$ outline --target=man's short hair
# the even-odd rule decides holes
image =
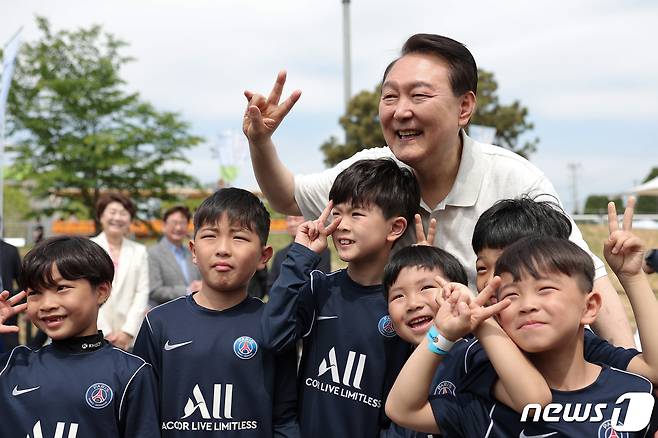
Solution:
[[[522,238],[527,236],[534,235],[552,236],[558,238],[568,239],[572,230],[571,222],[562,209],[557,203],[550,201],[536,201],[526,196],[521,198],[500,200],[487,210],[479,217],[474,229],[472,240],[472,248],[477,255],[484,248],[495,249],[503,249]]]
[[[335,180],[329,194],[329,199],[333,201],[334,205],[347,202],[359,207],[378,206],[386,219],[398,216],[404,217],[409,225],[413,223],[414,217],[419,208],[420,202],[420,190],[416,179],[409,169],[399,167],[392,159],[359,160],[340,173]]]
[[[74,236],[59,236],[47,239],[39,243],[27,253],[22,262],[20,278],[20,284],[22,288],[36,290],[55,287],[56,283],[52,274],[53,266],[56,266],[62,278],[71,281],[85,279],[94,287],[107,283],[111,285],[114,277],[114,265],[108,253],[96,243],[86,238]]]
[[[511,274],[515,281],[520,280],[524,274],[529,275],[536,279],[545,278],[550,278],[550,274],[560,273],[572,277],[576,276],[578,284],[582,292],[587,293],[592,292],[594,277],[594,266],[591,256],[576,244],[566,239],[544,236],[528,236],[511,245],[506,248],[496,262],[495,275],[506,273]]]
[[[236,223],[256,233],[258,236],[262,245],[266,245],[268,238],[270,226],[270,215],[266,208],[259,198],[252,193],[243,189],[237,188],[222,188],[204,200],[197,210],[194,216],[194,233],[195,237],[199,229],[205,225],[217,223],[223,215],[227,215],[228,220],[232,223]]]
[[[171,207],[164,212],[163,218],[163,222],[167,221],[168,217],[175,213],[179,213],[183,215],[186,219],[189,222],[192,216],[188,207],[183,205],[177,205],[172,207]]]
[[[449,79],[454,96],[460,96],[469,91],[477,94],[478,75],[477,66],[472,54],[462,43],[444,36],[433,34],[415,34],[408,39],[403,46],[401,52],[401,56],[390,63],[383,74],[383,83],[393,65],[402,57],[411,54],[424,54],[433,55],[446,62],[449,67]]]
[[[96,215],[99,220],[102,215],[104,211],[110,203],[115,202],[120,204],[130,213],[131,219],[135,218],[136,211],[136,207],[132,200],[128,197],[118,192],[106,192],[101,195],[98,200],[96,204]]]
[[[467,275],[463,267],[456,257],[444,250],[433,246],[417,245],[403,248],[397,251],[386,265],[383,276],[384,296],[388,298],[389,291],[397,279],[403,268],[412,267],[429,270],[436,269],[440,269],[446,281],[460,283],[467,286],[468,282]]]

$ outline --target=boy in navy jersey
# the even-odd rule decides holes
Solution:
[[[398,336],[414,346],[420,344],[432,324],[438,308],[435,298],[436,284],[434,277],[438,275],[447,281],[467,284],[467,274],[459,261],[449,253],[439,248],[421,243],[401,249],[394,254],[385,268],[383,279],[384,293],[392,323]],[[390,426],[397,436],[402,436],[406,438],[426,438],[434,435],[407,429],[394,423]],[[425,239],[419,215],[415,227],[421,227],[418,242],[426,242],[431,239]],[[435,378],[431,388],[435,388],[439,391],[452,389],[448,386],[440,384]],[[431,230],[436,222],[430,222]]]
[[[25,295],[24,291],[8,300],[5,292],[0,297],[0,332],[17,331],[16,327],[3,327],[2,322],[11,314],[26,310],[29,318],[37,327],[52,339],[52,344],[35,351],[20,345],[0,358],[0,437],[56,438],[111,437],[159,437],[156,391],[152,368],[140,358],[114,347],[105,341],[96,324],[99,308],[110,295],[114,269],[111,259],[101,247],[87,239],[78,237],[57,237],[39,243],[25,257],[22,264],[21,285],[27,290],[27,304],[17,304]]]
[[[631,369],[656,380],[655,342],[643,358],[634,350],[616,349],[586,331],[583,343],[583,324],[595,316],[600,298],[595,292],[587,293],[591,286],[592,269],[589,256],[562,240],[537,237],[530,237],[507,249],[498,262],[498,271],[504,273],[504,283],[499,293],[499,299],[510,300],[513,304],[500,312],[501,324],[517,343],[528,352],[528,356],[553,388],[553,401],[562,411],[553,422],[540,423],[532,422],[520,423],[519,416],[506,406],[493,399],[491,389],[498,377],[477,341],[464,342],[452,368],[461,369],[461,378],[454,380],[458,389],[450,394],[438,394],[429,400],[437,422],[442,430],[453,436],[525,436],[547,433],[553,436],[616,436],[611,425],[613,404],[621,394],[632,391],[643,393],[648,406],[653,403],[649,394],[651,385],[646,379],[605,366],[599,367],[588,362],[596,362]],[[606,259],[625,286],[634,308],[639,326],[654,329],[658,306],[648,285],[637,267],[641,265],[641,243],[630,232],[633,199],[625,213],[623,230],[618,229],[614,205],[610,206],[609,218],[611,235],[605,246]],[[496,213],[483,219],[494,224],[496,216],[503,217],[513,209],[529,201],[509,200],[502,206],[495,206]],[[640,412],[635,404],[634,409],[626,411],[628,422],[631,414],[646,427],[650,407]],[[495,241],[486,232],[474,237],[474,245],[491,244]],[[518,232],[518,224],[528,220],[533,215],[516,216],[510,229]],[[574,413],[574,408],[587,418],[574,422],[568,420]],[[601,415],[585,415],[590,409],[601,410]],[[534,419],[535,411],[524,412],[525,419]],[[495,264],[499,254],[493,254]],[[640,436],[647,430],[643,427]]]
[[[303,350],[299,370],[299,408],[300,426],[303,437],[346,437],[373,438],[389,428],[391,422],[384,415],[383,402],[398,372],[408,355],[409,346],[397,336],[392,326],[383,295],[382,274],[394,243],[401,237],[419,205],[419,191],[417,183],[410,171],[399,168],[392,160],[363,160],[353,164],[336,178],[329,195],[330,202],[318,220],[302,224],[272,289],[263,320],[263,327],[267,345],[276,350],[288,348],[299,339],[303,339]],[[327,245],[327,236],[332,235],[339,257],[348,263],[347,268],[328,275],[314,269],[320,259],[319,255]],[[325,223],[330,215],[334,218],[325,229]]]
[[[203,202],[194,215],[194,239],[190,243],[193,260],[202,274],[202,285],[199,291],[158,306],[148,313],[135,342],[135,352],[154,365],[161,401],[161,424],[163,437],[295,437],[299,434],[296,415],[295,354],[293,348],[276,355],[264,348],[260,331],[260,320],[264,305],[261,300],[248,296],[247,286],[255,271],[263,268],[273,253],[267,244],[270,222],[269,214],[260,200],[250,192],[236,188],[225,188],[217,191]]]

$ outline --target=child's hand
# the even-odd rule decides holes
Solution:
[[[27,307],[27,303],[17,304],[27,296],[24,290],[10,298],[10,293],[5,290],[0,295],[0,334],[9,333],[15,333],[19,331],[18,326],[9,326],[2,323],[15,314],[25,311]]]
[[[428,233],[426,237],[424,231],[422,221],[420,214],[415,214],[414,218],[415,220],[415,225],[416,237],[417,241],[415,245],[428,246],[433,246],[433,244],[436,232],[436,228],[437,222],[435,218],[432,218],[429,223]]]
[[[334,204],[330,200],[327,206],[317,220],[305,222],[298,227],[297,233],[295,238],[295,242],[305,246],[315,252],[319,254],[327,248],[327,237],[333,233],[341,222],[341,218],[338,217],[333,220],[330,225],[325,228],[325,223]]]
[[[457,283],[448,283],[438,276],[434,277],[443,291],[435,298],[440,307],[435,318],[435,324],[440,333],[449,340],[454,341],[472,332],[485,320],[507,307],[512,302],[506,299],[485,308],[485,306],[500,285],[500,277],[494,277],[477,297],[473,297],[469,289],[464,285]]]
[[[635,201],[635,197],[630,197],[624,213],[622,229],[619,229],[615,204],[611,201],[608,205],[609,238],[604,242],[604,256],[610,267],[618,277],[626,277],[636,275],[642,272],[642,268],[645,250],[642,240],[631,232]]]

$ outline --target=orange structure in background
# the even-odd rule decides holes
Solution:
[[[54,235],[75,235],[90,236],[95,235],[95,226],[93,220],[60,220],[52,222],[51,233]],[[133,222],[130,228],[130,232],[138,238],[150,237],[162,233],[163,220],[157,219],[156,220]],[[271,220],[270,233],[281,233],[286,231],[286,223],[285,219],[280,219],[276,218]],[[191,236],[193,232],[193,225],[191,221],[187,229]]]

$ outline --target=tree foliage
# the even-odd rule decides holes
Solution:
[[[617,211],[623,211],[624,205],[623,200],[619,198],[610,199],[607,195],[591,195],[586,198],[584,213],[587,214],[593,214],[606,215],[608,202],[612,201],[616,204]]]
[[[475,124],[496,127],[496,144],[511,150],[525,157],[534,152],[539,141],[538,138],[520,143],[520,136],[535,127],[527,120],[528,110],[518,100],[509,105],[501,105],[497,95],[498,86],[493,73],[479,69],[477,108],[471,122]],[[324,161],[326,165],[331,166],[351,156],[362,149],[386,145],[379,123],[378,110],[381,89],[379,85],[372,91],[364,90],[353,97],[349,103],[347,113],[339,118],[339,124],[343,127],[348,142],[342,143],[337,137],[333,136],[323,143],[320,148],[325,157]]]
[[[15,154],[14,170],[29,185],[32,197],[56,200],[33,214],[79,213],[82,206],[88,217],[94,217],[94,205],[104,189],[124,191],[140,206],[141,217],[148,216],[146,200],[153,197],[165,200],[173,198],[166,190],[171,186],[196,185],[196,180],[183,172],[171,169],[170,164],[188,162],[182,153],[203,140],[189,133],[189,126],[177,113],[157,111],[151,104],[140,99],[138,94],[125,91],[125,82],[119,75],[121,67],[133,59],[119,53],[127,44],[102,31],[100,26],[72,31],[53,31],[45,18],[36,17],[41,39],[23,45],[18,57],[13,81],[8,100],[8,129],[12,142],[8,149]]]

